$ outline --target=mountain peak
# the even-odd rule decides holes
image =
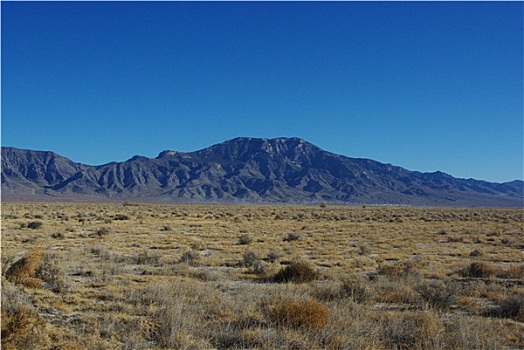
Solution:
[[[42,200],[50,197],[78,200],[123,199],[141,199],[145,201],[168,202],[312,203],[425,205],[482,206],[524,206],[523,183],[518,181],[504,184],[495,184],[484,181],[458,179],[442,172],[428,173],[407,170],[400,167],[381,163],[368,159],[356,159],[327,152],[298,137],[261,138],[239,137],[201,150],[187,153],[164,150],[154,159],[136,156],[125,162],[113,162],[98,166],[90,166],[77,163],[51,152],[12,149],[2,148],[2,195],[4,199]]]
[[[157,159],[160,158],[167,156],[175,156],[180,153],[179,152],[170,150],[165,150],[161,152],[160,152],[158,156],[156,157]]]

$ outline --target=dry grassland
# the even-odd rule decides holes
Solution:
[[[408,349],[524,349],[524,221],[522,209],[407,208],[385,207],[168,205],[116,204],[2,203],[2,349]]]

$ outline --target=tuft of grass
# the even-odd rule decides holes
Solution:
[[[412,275],[417,275],[418,271],[415,265],[415,262],[408,260],[403,261],[399,261],[391,264],[381,264],[377,270],[378,274],[392,278],[405,277]]]
[[[237,242],[241,245],[248,245],[252,243],[253,241],[253,240],[252,236],[246,234],[239,236],[239,242]]]
[[[99,229],[94,233],[100,237],[106,236],[112,232],[111,228],[107,227],[103,227]]]
[[[298,240],[300,237],[299,233],[291,232],[282,240],[289,242]]]
[[[115,215],[114,215],[112,219],[115,220],[129,220],[129,216],[124,214],[117,214]]]
[[[32,221],[28,223],[27,224],[27,228],[33,229],[37,229],[43,226],[43,223],[40,221]]]
[[[388,349],[434,349],[439,348],[438,340],[441,338],[444,331],[444,324],[433,314],[428,312],[418,313],[407,312],[400,315],[393,313],[386,313],[383,318],[382,336],[385,344]]]
[[[257,258],[256,254],[252,251],[246,251],[243,255],[243,260],[241,263],[242,266],[247,267],[252,267],[255,261],[259,259]]]
[[[478,257],[484,255],[484,253],[480,250],[478,249],[476,249],[472,251],[469,255],[472,257]]]
[[[47,349],[50,344],[50,340],[45,332],[45,323],[31,304],[29,296],[8,282],[2,284],[1,337],[2,349]]]
[[[34,309],[26,308],[16,308],[9,311],[4,311],[2,308],[2,331],[1,329],[2,345],[4,349],[27,349],[31,348],[36,349],[44,349],[43,345],[49,342],[43,333],[42,330],[45,325],[38,314]]]
[[[288,300],[269,308],[267,312],[269,320],[284,327],[297,328],[310,328],[319,329],[325,326],[329,317],[329,310],[327,306],[315,301],[304,301]]]
[[[462,272],[463,277],[486,278],[496,277],[497,272],[497,268],[492,265],[482,262],[473,262],[465,269]]]
[[[68,285],[66,279],[66,274],[63,268],[63,262],[59,260],[56,254],[44,253],[41,262],[35,272],[35,275],[40,279],[45,282],[49,289],[57,293],[63,293],[68,289]]]
[[[524,322],[524,293],[519,293],[521,294],[514,295],[506,298],[500,302],[497,308],[493,312],[494,316],[500,317],[511,318],[519,322]]]
[[[456,300],[456,292],[441,280],[435,280],[433,281],[425,281],[414,288],[417,293],[421,296],[424,301],[430,308],[441,309],[449,309]]]
[[[200,256],[196,251],[192,250],[186,250],[182,255],[179,262],[182,263],[186,263],[191,266],[197,266],[200,261]]]
[[[65,237],[64,233],[60,232],[56,232],[52,234],[51,237],[55,239],[64,239]]]
[[[273,276],[272,280],[273,282],[282,283],[292,282],[295,283],[305,283],[310,282],[318,278],[319,274],[311,265],[311,264],[305,261],[295,261],[281,270]]]
[[[35,279],[35,274],[42,261],[42,251],[38,249],[34,249],[25,256],[11,265],[7,270],[5,274],[6,279],[16,284],[23,284],[30,287],[36,287],[40,285],[42,281],[36,278]]]

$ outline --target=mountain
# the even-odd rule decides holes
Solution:
[[[273,139],[237,138],[194,152],[163,151],[155,158],[135,156],[125,162],[113,162],[98,166],[92,166],[76,163],[53,152],[25,150],[2,146],[1,155],[1,177],[2,199],[7,200],[130,200],[154,202],[213,202],[236,203],[309,203],[427,205],[468,206],[524,206],[524,182],[519,180],[500,184],[470,179],[458,179],[441,172],[423,173],[367,159],[352,158],[327,152],[299,138],[279,138]]]

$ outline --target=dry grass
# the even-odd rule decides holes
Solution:
[[[524,265],[521,258],[524,246],[523,209],[351,207],[323,206],[252,206],[65,203],[2,203],[2,348],[9,349],[415,349],[473,349],[524,348],[523,300],[524,290]]]
[[[296,261],[283,268],[274,276],[270,279],[274,282],[281,283],[291,282],[296,283],[305,283],[310,282],[318,278],[319,274],[311,265],[311,264],[305,261]]]
[[[279,325],[295,328],[303,328],[301,327],[319,329],[324,327],[328,321],[329,311],[328,307],[315,301],[303,301],[289,300],[270,307],[267,312],[269,319]]]
[[[38,249],[34,249],[22,258],[14,263],[9,267],[5,273],[5,277],[10,281],[19,284],[23,284],[30,287],[39,287],[42,281],[34,276],[36,272],[41,263],[42,257],[42,251]]]

